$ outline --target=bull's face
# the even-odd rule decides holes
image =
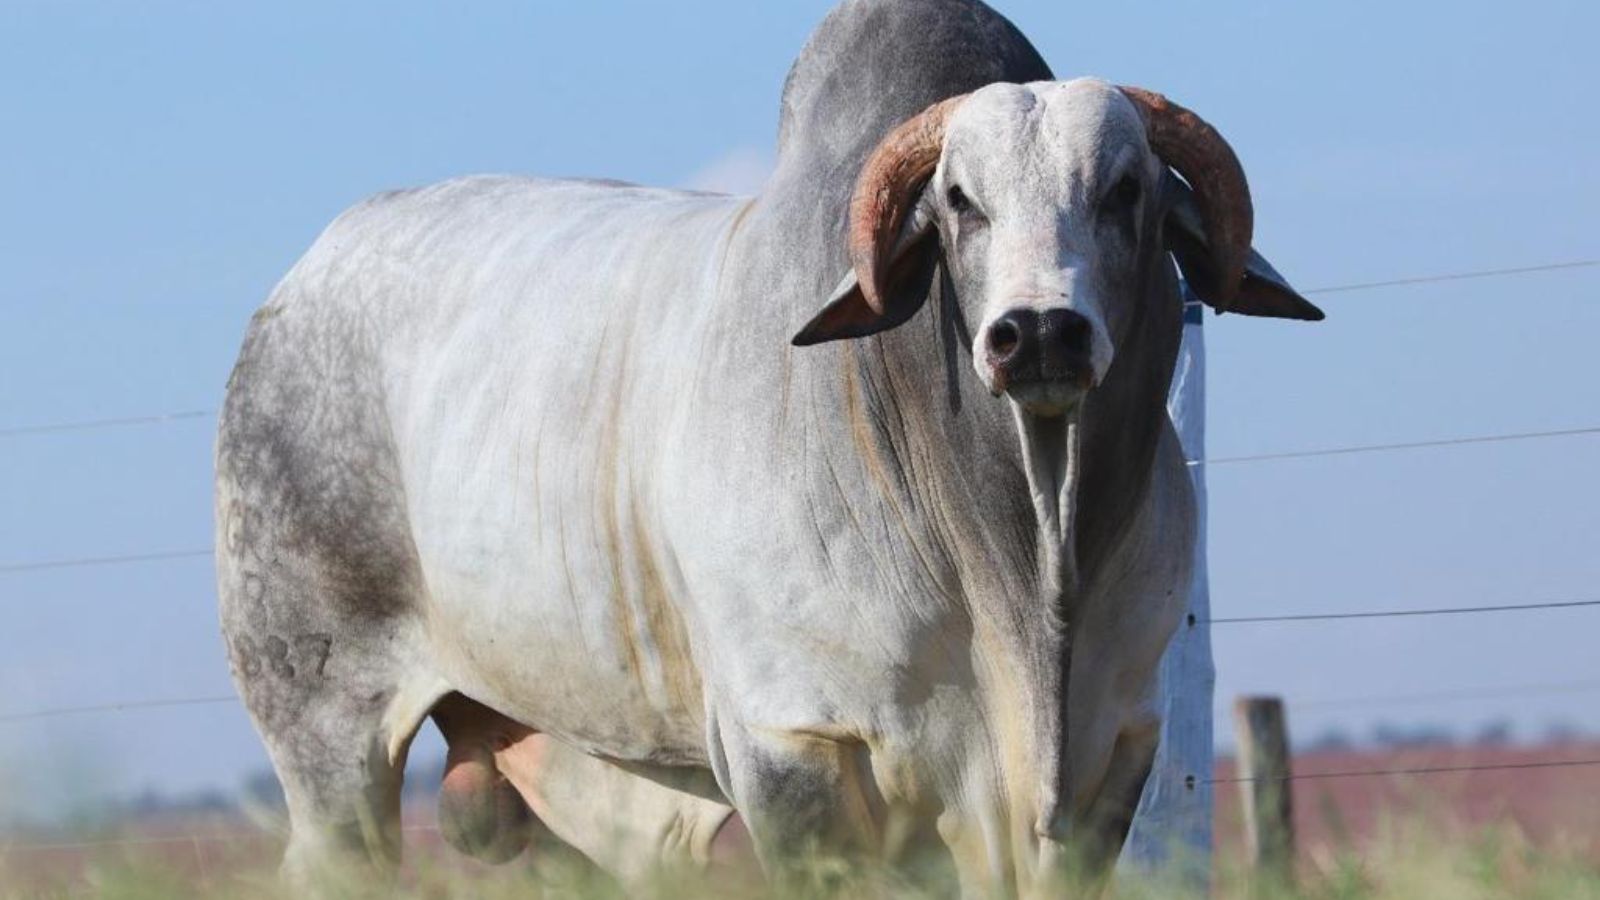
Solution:
[[[965,317],[972,323],[972,360],[981,381],[995,395],[1005,394],[1033,413],[1052,416],[1068,412],[1108,373],[1133,306],[1141,300],[1138,275],[1142,253],[1155,241],[1153,200],[1161,166],[1149,149],[1138,112],[1115,88],[1100,82],[1077,81],[1029,86],[997,85],[974,96],[951,115],[940,163],[925,195],[937,219],[945,260]]]
[[[1170,249],[1203,299],[1221,310],[1294,318],[1320,318],[1322,313],[1288,289],[1250,252],[1251,204],[1242,171],[1228,144],[1198,117],[1154,94],[1090,79],[1022,85],[998,84],[935,105],[887,135],[863,167],[850,208],[850,254],[854,270],[827,305],[794,339],[800,345],[875,333],[908,320],[925,300],[933,266],[943,263],[969,328],[973,366],[986,388],[1040,417],[1067,414],[1105,378],[1143,302],[1176,302],[1167,292],[1150,290],[1145,280]],[[1193,191],[1166,173],[1169,165],[1185,177]]]

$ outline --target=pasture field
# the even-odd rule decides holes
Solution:
[[[1293,794],[1299,854],[1292,884],[1272,882],[1244,865],[1236,786],[1222,781],[1236,772],[1231,759],[1220,758],[1214,771],[1216,852],[1211,896],[1232,900],[1365,900],[1600,897],[1600,766],[1540,768],[1561,761],[1600,759],[1600,741],[1575,741],[1534,746],[1443,746],[1385,750],[1317,751],[1296,755]],[[282,846],[282,815],[260,806],[247,812],[160,815],[84,829],[0,835],[0,898],[290,898],[274,877]],[[523,856],[502,867],[467,860],[445,845],[436,828],[433,794],[422,790],[408,798],[404,817],[406,861],[397,884],[383,883],[363,872],[351,872],[333,895],[357,898],[532,898],[536,900],[619,900],[628,896],[678,900],[757,897],[802,900],[817,896],[919,898],[951,896],[952,891],[916,888],[881,871],[842,871],[838,865],[816,865],[806,887],[772,891],[727,874],[712,880],[665,873],[645,891],[629,894],[559,842],[536,836]],[[1134,900],[1200,897],[1192,887],[1123,878],[1104,896]],[[1436,774],[1319,779],[1319,773],[1434,770]],[[1082,896],[1084,885],[1067,885],[1044,896]]]
[[[1405,900],[1497,898],[1600,898],[1600,865],[1579,841],[1532,841],[1512,825],[1457,831],[1442,823],[1421,820],[1384,826],[1379,835],[1359,848],[1327,849],[1304,855],[1291,883],[1257,877],[1234,862],[1219,861],[1211,896],[1247,900],[1359,900]],[[494,868],[459,861],[431,835],[408,835],[409,856],[398,885],[383,884],[358,871],[338,881],[333,895],[355,898],[533,898],[537,900],[621,900],[632,895],[675,900],[727,897],[762,897],[774,900],[808,900],[813,897],[927,898],[949,896],[951,892],[912,887],[884,873],[817,865],[795,887],[757,890],[747,883],[715,882],[663,874],[659,881],[631,895],[580,862],[558,854],[530,853],[514,863]],[[47,854],[0,851],[0,897],[88,897],[128,899],[186,897],[274,900],[295,896],[277,884],[274,877],[275,841],[264,833],[257,839],[207,842],[203,850],[182,842],[57,850]],[[1123,877],[1104,896],[1134,900],[1201,897],[1199,890]],[[1083,896],[1085,885],[1066,883],[1045,896]]]

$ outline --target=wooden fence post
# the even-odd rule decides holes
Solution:
[[[1248,859],[1259,871],[1286,878],[1291,872],[1295,846],[1292,817],[1290,756],[1284,707],[1281,699],[1276,697],[1240,697],[1235,704],[1235,719],[1238,745],[1237,772],[1244,815]]]

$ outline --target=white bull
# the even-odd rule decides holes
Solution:
[[[918,848],[948,859],[968,893],[1026,888],[1071,838],[1096,868],[1118,849],[1156,748],[1155,668],[1185,599],[1196,522],[1189,480],[1165,407],[1183,315],[1169,251],[1209,304],[1247,314],[1321,317],[1251,257],[1249,192],[1231,150],[1207,124],[1156,95],[1091,80],[980,85],[1049,75],[998,16],[966,23],[970,64],[836,78],[864,42],[891,39],[859,23],[903,6],[882,1],[848,3],[812,42],[786,89],[779,169],[762,197],[742,199],[588,182],[476,177],[374,198],[335,221],[255,315],[228,390],[217,450],[220,610],[236,679],[285,787],[294,829],[286,865],[303,874],[351,844],[394,858],[399,772],[412,734],[431,711],[451,737],[453,711],[484,707],[594,759],[739,809],[769,869],[805,848],[902,856]],[[481,766],[485,751],[463,739],[451,762]]]

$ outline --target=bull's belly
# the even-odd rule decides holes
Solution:
[[[507,355],[536,361],[503,379],[459,377],[471,388],[451,391],[450,416],[430,407],[411,413],[404,460],[409,524],[427,584],[427,634],[442,675],[460,691],[518,721],[592,752],[621,759],[704,763],[704,700],[681,609],[670,583],[675,567],[650,519],[650,458],[634,447],[654,448],[647,414],[619,410],[603,390],[590,410],[584,393],[556,376],[567,371],[536,347]]]
[[[660,595],[594,572],[586,578],[558,563],[549,571],[497,572],[487,584],[434,569],[428,573],[427,632],[435,666],[454,688],[509,717],[587,751],[609,757],[674,765],[706,765],[704,710],[699,674],[692,663],[681,624]]]

